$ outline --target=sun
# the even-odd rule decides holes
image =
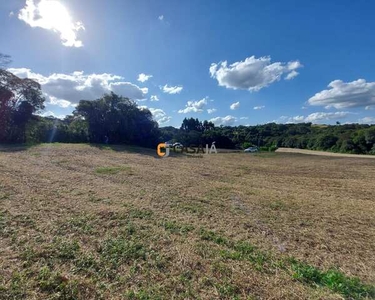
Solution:
[[[82,47],[82,42],[77,37],[77,31],[85,29],[81,22],[73,22],[71,15],[67,8],[58,0],[41,0],[37,4],[32,0],[27,0],[26,5],[27,6],[20,10],[19,18],[28,24],[33,27],[39,27],[59,33],[62,41],[63,45],[67,46]]]
[[[68,31],[72,25],[72,21],[69,13],[65,6],[63,6],[60,2],[56,1],[42,1],[39,6],[39,13],[41,17],[47,25],[56,30],[61,32]]]

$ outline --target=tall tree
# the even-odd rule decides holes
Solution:
[[[112,92],[95,101],[81,100],[74,113],[75,115],[82,116],[87,122],[90,142],[101,143],[107,140],[111,143],[119,143],[134,144],[146,146],[154,146],[157,142],[159,135],[158,124],[152,118],[151,112],[147,109],[139,109],[136,103],[127,98],[119,96]]]
[[[4,69],[0,69],[0,141],[25,141],[25,133],[26,125],[34,113],[40,110],[44,109],[44,103],[45,99],[42,93],[40,84],[30,78],[22,79]],[[9,56],[0,55],[0,65],[6,65],[10,60]]]

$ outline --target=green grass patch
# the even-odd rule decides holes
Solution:
[[[27,297],[27,284],[28,280],[26,272],[15,272],[14,274],[13,272],[10,282],[7,286],[0,284],[0,299],[26,299]]]
[[[233,242],[215,232],[206,230],[202,228],[200,231],[200,236],[202,240],[211,241],[226,248],[220,250],[220,256],[225,259],[244,261],[248,261],[254,266],[256,270],[264,272],[273,272],[277,270],[282,270],[290,273],[293,278],[307,284],[318,286],[325,287],[336,293],[338,293],[349,299],[375,298],[375,286],[363,284],[359,278],[347,276],[338,270],[330,269],[325,271],[292,258],[284,259],[277,259],[270,254],[257,248],[246,241]],[[204,248],[201,246],[201,250]]]
[[[95,169],[95,173],[97,174],[104,175],[112,175],[117,174],[121,172],[125,172],[129,175],[131,175],[132,174],[131,169],[129,166],[119,166],[117,167],[100,167]]]
[[[326,287],[333,291],[342,295],[349,299],[375,298],[375,286],[366,285],[360,282],[359,278],[353,277],[349,277],[337,270],[332,269],[325,271],[320,270],[313,266],[303,263],[299,262],[295,259],[291,259],[290,263],[293,272],[292,275],[295,279],[309,284],[313,284]]]
[[[84,215],[78,215],[63,221],[59,227],[57,232],[66,233],[81,233],[92,234],[93,232],[93,222],[92,217]]]
[[[217,244],[222,245],[229,245],[229,243],[228,239],[213,231],[207,230],[203,228],[201,228],[199,233],[202,240],[211,241]]]
[[[0,200],[5,200],[9,199],[10,195],[9,193],[4,193],[0,192]]]
[[[254,153],[253,155],[260,158],[274,158],[278,156],[278,154],[274,152],[257,152],[259,153]]]
[[[132,261],[142,259],[142,260],[146,259],[146,249],[142,243],[135,242],[121,237],[119,238],[115,238],[109,239],[103,242],[99,250],[100,255],[113,264],[118,265],[116,264],[128,263]]]
[[[152,291],[148,291],[143,289],[138,290],[140,291],[130,291],[126,293],[125,294],[125,299],[128,300],[161,300],[166,299],[157,293]]]
[[[76,258],[78,254],[80,251],[80,247],[77,241],[71,241],[67,240],[55,239],[53,247],[54,247],[54,251],[57,257],[58,258],[64,260],[70,260]]]
[[[252,263],[256,270],[261,271],[271,271],[271,266],[269,265],[273,263],[272,258],[266,252],[258,250],[254,246],[249,243],[244,241],[241,241],[234,244],[231,250],[223,250],[219,253],[224,259],[239,260],[243,260],[248,261]]]
[[[283,202],[279,200],[275,201],[274,201],[269,204],[270,208],[273,210],[279,210],[286,211],[287,209],[287,205]]]
[[[50,299],[72,299],[70,300],[81,298],[79,295],[78,282],[74,280],[70,280],[58,272],[54,272],[48,267],[42,267],[39,272],[37,279],[38,285],[40,290],[48,294],[52,294],[54,296]]]
[[[178,234],[185,234],[193,230],[194,230],[194,226],[187,224],[180,224],[175,221],[165,221],[161,223],[163,228],[171,233]]]
[[[225,283],[217,284],[215,286],[220,296],[220,299],[226,299],[239,300],[240,298],[240,290],[237,286],[233,284],[228,282],[223,282]]]
[[[100,269],[100,267],[99,263],[94,256],[90,253],[88,254],[81,254],[74,262],[75,266],[76,266],[74,271],[76,272],[80,272],[83,271],[88,272],[92,270],[97,271],[101,270]]]
[[[146,209],[139,209],[135,208],[130,210],[129,215],[131,218],[144,219],[151,219],[153,215],[154,214],[152,210]]]
[[[203,207],[202,205],[197,203],[192,203],[194,204],[185,204],[181,205],[182,210],[196,214],[197,214],[201,215],[203,212]]]

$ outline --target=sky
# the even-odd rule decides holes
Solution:
[[[253,125],[271,122],[282,123],[310,122],[319,124],[352,123],[375,124],[375,61],[373,57],[375,46],[375,1],[328,1],[182,0],[106,0],[77,1],[73,0],[9,0],[0,2],[0,52],[11,55],[13,61],[8,70],[19,76],[33,78],[41,84],[46,100],[46,109],[41,114],[62,118],[73,111],[79,100],[94,100],[111,91],[134,100],[140,107],[149,109],[160,126],[180,126],[183,119],[189,117],[212,121],[217,125]]]

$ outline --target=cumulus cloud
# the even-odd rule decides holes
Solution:
[[[157,18],[161,21],[165,20],[164,19],[164,15],[161,15]]]
[[[240,102],[234,102],[236,103],[232,103],[230,106],[230,109],[233,110],[235,110],[239,108],[240,104]]]
[[[198,101],[188,101],[185,108],[178,111],[178,113],[183,113],[185,114],[194,112],[196,113],[200,113],[204,111],[204,109],[208,102],[208,97],[206,97]]]
[[[260,110],[265,108],[265,106],[254,106],[253,109],[256,110]]]
[[[61,120],[65,118],[65,115],[58,115],[51,111],[46,111],[39,114],[39,115],[43,117],[51,117],[59,119],[61,119]]]
[[[284,116],[280,117],[279,120],[283,123],[320,123],[325,121],[329,121],[343,119],[347,117],[350,113],[348,112],[342,111],[338,111],[340,112],[317,112],[307,115],[309,116],[304,116],[300,115],[292,117]]]
[[[211,114],[217,111],[217,109],[213,108],[211,109],[207,109],[207,113],[210,114]]]
[[[359,123],[366,124],[375,124],[375,117],[366,117],[359,119]]]
[[[138,81],[143,83],[144,82],[148,80],[153,77],[153,75],[149,75],[142,73],[138,75],[138,79],[137,79]]]
[[[9,14],[9,16],[10,18],[14,16],[14,12],[12,10]]]
[[[26,0],[26,5],[19,11],[18,18],[27,24],[32,27],[37,27],[52,31],[60,34],[60,38],[63,45],[69,47],[82,47],[83,45],[82,41],[78,39],[77,32],[81,30],[86,30],[82,22],[73,22],[70,14],[66,8],[57,0]]]
[[[157,95],[151,95],[150,100],[151,101],[159,101],[159,97],[158,99]]]
[[[237,120],[237,118],[233,116],[229,115],[225,116],[227,117],[216,117],[209,120],[209,121],[213,123],[217,126],[223,125],[225,126],[229,126],[234,124]]]
[[[287,63],[277,62],[271,63],[271,57],[269,56],[257,58],[255,56],[251,56],[242,61],[236,62],[228,66],[227,61],[216,63],[212,63],[209,70],[212,78],[217,79],[219,86],[223,86],[232,89],[243,89],[251,91],[258,91],[263,88],[268,86],[272,83],[279,80],[285,74],[285,79],[289,80],[298,75],[299,74],[295,70],[302,67],[301,63],[298,61],[291,61]]]
[[[250,118],[247,117],[240,117],[240,120],[246,120]]]
[[[285,80],[290,80],[294,78],[300,74],[296,71],[294,70],[288,74],[287,75],[285,78]]]
[[[104,94],[112,91],[117,94],[136,100],[145,99],[148,92],[148,88],[141,88],[133,83],[122,81],[123,77],[116,75],[104,73],[100,74],[85,74],[81,71],[74,72],[70,74],[65,74],[55,73],[48,76],[32,72],[30,69],[22,68],[10,68],[9,71],[22,78],[29,78],[34,79],[41,84],[42,90],[50,104],[62,107],[67,107],[76,105],[81,100],[92,100],[100,98]]]
[[[323,106],[327,108],[333,107],[337,109],[349,108],[358,107],[370,107],[375,105],[375,82],[367,82],[363,79],[359,79],[354,81],[346,83],[341,80],[335,80],[331,82],[328,86],[329,89],[324,90],[316,94],[308,100],[308,104],[315,106]]]
[[[161,125],[168,123],[171,119],[171,117],[166,114],[164,110],[160,109],[153,108],[149,108],[149,109],[153,115],[156,121]]]
[[[160,88],[164,93],[173,94],[177,94],[181,93],[182,89],[183,91],[183,86],[169,86],[167,83],[165,86],[161,86]]]

